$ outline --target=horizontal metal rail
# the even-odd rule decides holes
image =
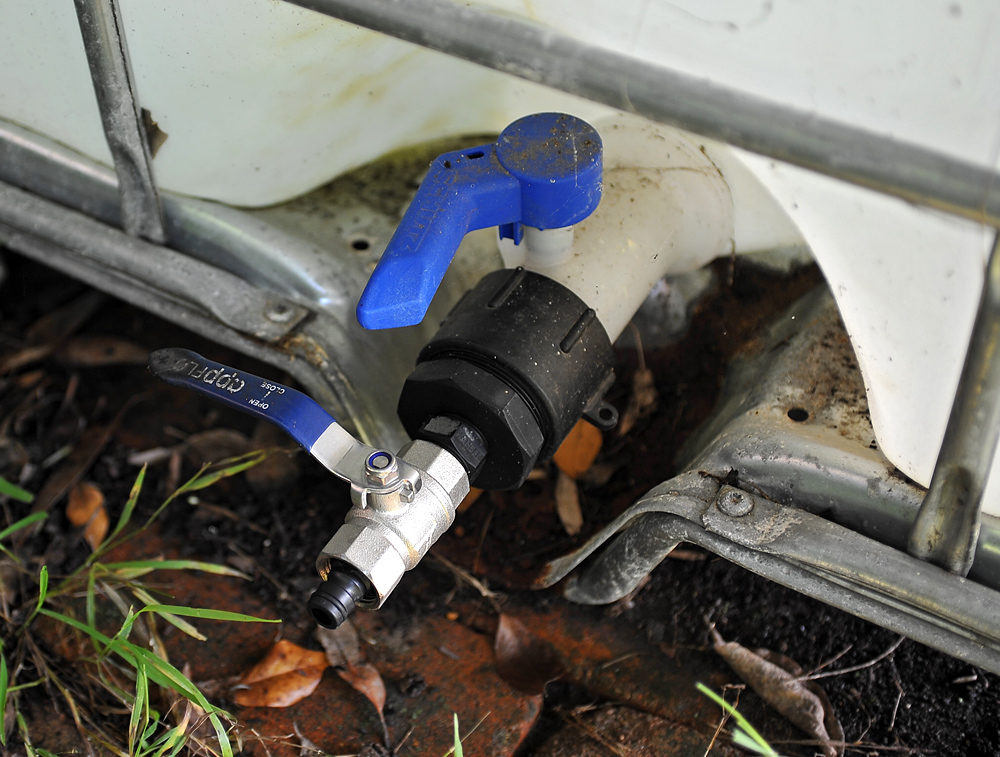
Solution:
[[[718,85],[709,81],[585,43],[538,25],[445,0],[287,0],[293,4],[462,59],[617,108],[914,203],[932,207],[996,227],[1000,226],[1000,182],[989,169],[929,150]]]

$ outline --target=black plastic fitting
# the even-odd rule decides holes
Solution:
[[[307,602],[307,610],[312,618],[320,625],[327,628],[337,628],[349,617],[368,590],[367,582],[351,570],[345,567],[333,566],[326,580],[322,582]]]
[[[411,437],[441,444],[442,435],[434,431],[436,417],[450,418],[473,429],[485,440],[486,453],[475,476],[475,485],[484,489],[518,489],[538,460],[552,455],[581,416],[603,429],[614,427],[618,413],[602,399],[614,380],[612,343],[594,310],[569,289],[550,278],[518,268],[489,273],[456,305],[418,358],[418,364],[405,383],[397,412]]]

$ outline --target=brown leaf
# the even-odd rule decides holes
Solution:
[[[34,323],[26,332],[27,347],[5,356],[0,362],[0,374],[38,361],[48,356],[60,341],[66,338],[79,329],[107,298],[103,293],[91,290],[67,304],[48,312]]]
[[[583,517],[580,505],[578,488],[575,480],[560,469],[558,473],[554,494],[558,516],[567,534],[573,536],[581,531],[583,524]]]
[[[132,407],[144,398],[144,395],[134,395],[120,409],[111,423],[101,426],[94,426],[87,429],[81,436],[66,459],[46,482],[36,499],[32,512],[46,511],[60,501],[67,491],[82,479],[90,469],[119,426],[122,420]],[[19,534],[34,533],[25,528]]]
[[[632,429],[638,420],[651,414],[657,405],[658,396],[652,371],[644,365],[641,365],[632,376],[631,392],[625,410],[620,416],[617,431],[618,436],[624,436]]]
[[[48,312],[36,321],[25,333],[30,344],[54,344],[66,338],[80,329],[108,297],[102,293],[94,290],[90,290],[67,304]]]
[[[270,454],[261,462],[246,471],[245,476],[247,481],[254,490],[260,492],[271,492],[286,489],[296,482],[300,474],[301,468],[296,456],[299,449],[297,445],[293,448],[289,446],[289,438],[287,434],[270,422],[260,421],[255,427],[249,444],[254,450],[274,447],[288,447],[287,454]]]
[[[323,652],[308,650],[285,640],[279,640],[271,648],[265,658],[241,676],[239,684],[245,686],[234,693],[233,700],[242,706],[253,707],[288,707],[307,697],[316,689],[328,664]]]
[[[85,334],[73,338],[67,341],[56,350],[54,356],[63,363],[75,367],[96,367],[114,365],[146,365],[148,358],[148,351],[131,342],[112,336]]]
[[[553,460],[560,470],[575,479],[588,470],[594,462],[602,446],[603,438],[601,431],[587,421],[580,419],[564,440],[554,455]]]
[[[348,619],[340,627],[333,629],[318,626],[314,635],[324,649],[327,662],[334,667],[343,667],[360,664],[367,662],[362,652],[360,638],[352,623]]]
[[[252,446],[248,438],[240,432],[226,428],[215,428],[193,434],[187,440],[186,452],[192,463],[198,466],[219,462],[228,458],[239,456],[252,451]]]
[[[337,670],[338,675],[354,689],[365,696],[376,708],[382,719],[386,698],[386,688],[378,670],[370,662],[356,666]]]
[[[340,627],[333,629],[317,627],[316,637],[324,648],[327,661],[337,669],[338,675],[356,690],[366,696],[376,708],[381,719],[386,698],[386,690],[378,670],[368,662],[362,650],[359,636],[351,621],[346,621]]]
[[[5,615],[7,615],[7,609],[15,603],[19,592],[19,572],[16,563],[11,559],[6,557],[0,560],[0,607],[2,607]]]
[[[538,637],[528,629],[519,620],[501,613],[496,634],[494,646],[498,673],[502,679],[515,689],[523,693],[534,695],[542,694],[547,683],[562,676],[565,670],[561,661],[551,645]]]
[[[16,370],[22,367],[36,362],[46,357],[51,353],[52,349],[51,345],[44,344],[40,345],[29,346],[4,356],[0,361],[0,374]]]
[[[834,746],[833,741],[843,742],[843,731],[824,693],[821,698],[814,691],[820,688],[813,683],[800,681],[801,668],[789,658],[764,650],[765,655],[774,659],[778,657],[799,673],[793,673],[781,665],[734,642],[725,642],[716,629],[712,627],[713,648],[725,659],[732,669],[770,705],[793,724],[820,742],[824,757],[838,757],[843,754],[843,746]],[[832,735],[827,726],[828,722],[832,725]]]
[[[83,527],[83,536],[90,546],[92,550],[96,550],[107,534],[110,525],[108,516],[105,506],[105,498],[101,490],[94,484],[87,482],[80,482],[70,490],[66,509],[67,518],[74,527]]]

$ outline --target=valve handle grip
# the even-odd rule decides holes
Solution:
[[[285,386],[207,359],[188,349],[168,348],[151,352],[148,363],[150,371],[158,378],[171,385],[193,390],[233,408],[269,421],[282,428],[334,474],[348,481],[358,479],[358,471],[364,471],[364,459],[375,449],[363,444],[344,429],[317,403],[305,394]]]
[[[423,317],[465,235],[471,231],[515,222],[520,214],[519,183],[502,168],[497,158],[495,145],[488,144],[465,150],[446,153],[436,158],[371,276],[358,304],[357,317],[362,326],[369,330],[418,324]]]
[[[369,330],[418,324],[423,318],[466,232],[500,225],[502,234],[519,242],[521,224],[540,229],[563,228],[589,217],[601,200],[602,142],[594,127],[567,114],[547,113],[524,117],[508,126],[494,143],[442,154],[435,160],[371,276],[357,307],[358,321]]]

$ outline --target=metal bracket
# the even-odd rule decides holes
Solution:
[[[107,141],[112,154],[119,182],[122,222],[127,233],[158,243],[167,241],[164,215],[152,173],[150,147],[137,100],[120,11],[117,0],[75,0],[77,14]]]
[[[864,389],[832,298],[824,288],[800,300],[760,343],[758,354],[732,363],[720,405],[712,420],[689,441],[684,473],[655,488],[575,552],[549,564],[540,585],[551,586],[587,560],[606,542],[612,542],[567,583],[566,596],[577,603],[604,604],[623,597],[681,541],[696,544],[763,576],[995,672],[1000,672],[1000,520],[984,515],[970,581],[905,553],[907,535],[925,491],[899,476],[874,446]]]

